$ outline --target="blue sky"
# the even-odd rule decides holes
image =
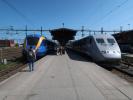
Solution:
[[[14,10],[9,7],[4,1],[3,3],[4,0],[0,0],[0,28],[6,28],[10,26],[14,26],[14,28],[24,28],[26,24],[29,28],[34,28],[36,29],[41,27],[41,26],[45,29],[51,29],[58,28],[62,27],[62,23],[64,23],[66,28],[81,29],[81,26],[85,26],[85,29],[89,29],[98,30],[102,27],[106,30],[116,30],[120,29],[120,26],[122,26],[124,30],[129,29],[129,23],[130,25],[130,29],[133,28],[133,9],[133,0],[6,0],[7,1],[17,9],[21,14],[19,14]],[[21,17],[23,14],[26,18]]]

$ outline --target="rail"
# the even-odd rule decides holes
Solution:
[[[133,63],[125,61],[122,60],[120,63],[120,65],[113,66],[114,68],[123,73],[132,77],[133,77]]]
[[[0,81],[2,81],[6,79],[20,71],[24,68],[26,67],[26,63],[20,63],[18,64],[17,64],[8,68],[4,70],[1,70],[0,73]]]

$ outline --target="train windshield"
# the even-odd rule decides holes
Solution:
[[[30,45],[37,45],[37,44],[39,40],[39,38],[32,37],[28,37],[27,39],[27,43]]]
[[[108,39],[110,38],[107,39],[108,43],[114,44],[115,42],[115,40],[113,39]]]
[[[105,43],[104,39],[100,38],[96,38],[97,43]]]

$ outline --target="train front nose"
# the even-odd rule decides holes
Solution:
[[[103,54],[104,58],[108,60],[120,60],[121,58],[121,52],[119,51],[105,51]]]

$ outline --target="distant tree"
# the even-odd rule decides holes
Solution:
[[[17,43],[16,42],[15,47],[19,47],[19,44]]]

